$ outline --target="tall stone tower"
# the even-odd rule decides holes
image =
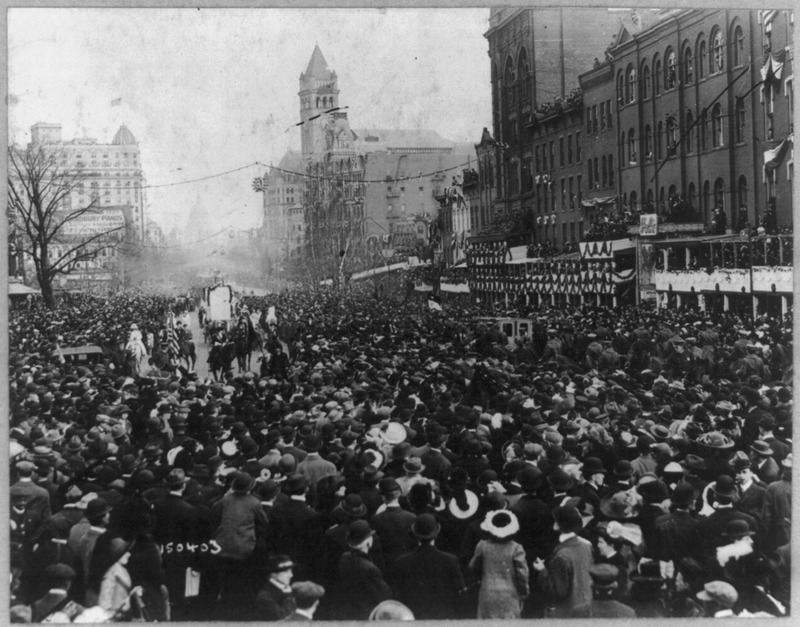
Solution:
[[[318,45],[316,44],[305,72],[301,73],[299,81],[299,92],[301,120],[301,134],[302,140],[301,147],[303,159],[308,160],[323,153],[326,147],[325,132],[324,128],[330,117],[324,114],[327,110],[338,107],[338,96],[339,92],[336,73],[330,69]]]

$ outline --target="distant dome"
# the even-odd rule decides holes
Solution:
[[[118,145],[136,145],[137,141],[131,131],[123,124],[119,129],[116,134],[111,144]]]

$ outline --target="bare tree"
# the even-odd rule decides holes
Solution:
[[[22,251],[32,259],[44,301],[50,307],[54,306],[53,283],[56,277],[74,272],[80,262],[93,260],[104,250],[113,246],[109,236],[122,230],[124,225],[109,229],[75,233],[71,227],[84,216],[102,213],[96,196],[85,206],[72,208],[72,196],[88,177],[82,169],[69,169],[63,165],[64,156],[55,146],[33,146],[26,150],[9,147],[8,212],[16,215],[18,225],[23,230]]]

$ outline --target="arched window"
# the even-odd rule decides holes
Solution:
[[[726,211],[725,194],[724,182],[722,178],[718,178],[714,184],[714,207],[722,209],[724,213]]]
[[[504,85],[506,92],[506,100],[507,110],[516,104],[516,89],[514,67],[512,59],[508,58],[505,68],[504,75]]]
[[[501,116],[500,95],[501,86],[498,75],[497,67],[496,63],[492,63],[491,70],[492,97],[493,101],[492,105],[493,117],[493,128],[495,137],[499,137],[499,125]]]
[[[663,122],[659,122],[657,128],[655,140],[655,153],[656,159],[660,161],[663,157],[663,143],[664,133]]]
[[[723,146],[724,135],[723,126],[723,121],[722,106],[718,103],[714,105],[712,112],[712,142],[714,147],[719,147]]]
[[[722,33],[718,28],[712,36],[711,42],[712,41],[710,73],[715,73],[723,70],[724,62],[724,43]]]
[[[627,72],[627,83],[626,100],[629,104],[636,101],[636,70],[631,66],[629,66]]]
[[[737,24],[735,27],[733,37],[733,66],[736,67],[743,65],[744,59],[744,41],[743,30],[741,26]]]
[[[684,138],[684,143],[686,147],[686,152],[691,154],[693,147],[692,136],[694,132],[694,128],[691,131],[687,132]],[[685,128],[687,131],[692,128],[694,121],[691,111],[686,113]]]
[[[747,180],[745,176],[741,175],[738,180],[737,185],[737,198],[739,207],[746,207],[748,203],[747,200]]]
[[[635,191],[630,192],[630,209],[635,212],[638,208],[638,204],[637,203],[638,199],[637,195]]]
[[[643,147],[645,162],[652,162],[653,157],[652,131],[649,124],[645,126],[644,137],[644,145]]]
[[[697,46],[697,59],[696,68],[697,66],[698,79],[704,79],[707,56],[707,45],[705,40],[701,34]]]
[[[666,61],[664,82],[665,90],[674,89],[677,83],[677,56],[673,49],[668,49],[668,50],[665,56]]]
[[[694,183],[689,183],[687,190],[687,202],[691,207],[695,207],[697,203],[696,192]]]
[[[658,206],[659,213],[665,212],[666,208],[666,199],[665,188],[662,186],[659,191],[659,208]]]
[[[521,51],[518,66],[518,76],[520,92],[520,102],[526,102],[530,100],[532,96],[532,79],[526,51],[524,47]]]
[[[678,129],[677,122],[674,116],[669,116],[667,119],[666,129],[667,127],[667,156],[674,156],[677,149],[678,137]]]
[[[647,209],[649,210],[654,208],[654,204],[655,200],[654,192],[651,188],[647,192]]]
[[[746,113],[744,99],[740,98],[736,98],[736,116],[735,120],[736,128],[736,142],[741,143],[745,141]]]
[[[641,74],[641,97],[643,101],[649,98],[650,92],[649,84],[650,82],[650,71],[648,66],[646,62],[642,65]]]
[[[694,60],[691,46],[686,45],[683,56],[683,70],[684,82],[687,84],[692,84],[694,72],[693,63]]]
[[[705,181],[703,184],[702,199],[701,197],[702,208],[704,216],[704,221],[707,223],[710,215],[710,185],[709,181]]]
[[[617,83],[617,93],[618,105],[623,106],[625,102],[625,79],[621,70],[618,74]]]
[[[632,165],[636,165],[638,161],[636,149],[636,134],[634,129],[630,129],[628,135],[628,149],[629,163]]]
[[[653,66],[653,92],[657,97],[661,92],[661,76],[662,66],[660,58],[656,55],[654,59]]]

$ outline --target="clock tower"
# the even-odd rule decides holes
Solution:
[[[301,73],[299,81],[299,92],[301,120],[301,146],[302,156],[305,161],[320,157],[326,150],[325,126],[329,118],[324,112],[339,106],[338,97],[339,92],[336,73],[330,69],[318,45],[316,45],[305,72]]]

